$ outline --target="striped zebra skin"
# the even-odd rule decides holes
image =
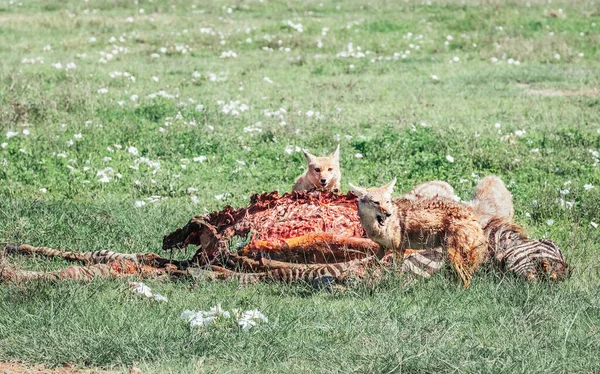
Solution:
[[[571,276],[572,268],[566,261],[562,253],[556,244],[549,240],[530,240],[519,226],[496,219],[492,219],[487,225],[485,231],[488,235],[492,260],[499,269],[527,279],[541,279],[562,280]]]

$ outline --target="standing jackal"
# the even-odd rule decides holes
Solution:
[[[339,192],[341,177],[341,172],[339,164],[339,144],[336,149],[330,156],[322,157],[317,157],[304,150],[303,152],[307,162],[308,168],[305,173],[298,177],[293,187],[292,191],[310,191],[314,190],[325,191]]]
[[[381,246],[380,257],[387,250],[394,250],[403,254],[406,249],[432,248],[442,246],[465,287],[469,286],[473,274],[486,259],[488,243],[483,231],[471,209],[465,206],[448,199],[440,198],[433,198],[418,200],[412,200],[403,198],[392,201],[391,197],[396,179],[379,188],[365,188],[349,185],[358,197],[358,212],[363,226],[369,238]]]

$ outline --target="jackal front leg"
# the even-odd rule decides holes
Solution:
[[[448,257],[463,283],[466,289],[469,287],[473,274],[485,260],[487,255],[487,240],[481,227],[475,219],[462,219],[450,224],[447,233],[447,247]]]

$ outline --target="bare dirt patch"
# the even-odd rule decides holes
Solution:
[[[532,88],[527,84],[521,83],[517,83],[517,86],[525,90],[526,93],[530,95],[534,95],[554,97],[577,96],[581,96],[596,97],[600,96],[600,89],[594,88],[582,89],[568,90],[560,89],[546,88],[540,89]]]
[[[584,96],[595,97],[600,96],[600,89],[589,89],[569,90],[547,89],[528,89],[526,92],[531,95],[550,96]]]
[[[70,365],[54,368],[49,368],[43,365],[34,365],[12,362],[0,362],[0,374],[112,374],[123,373],[123,371],[112,371],[95,368],[86,368],[82,369],[75,366]]]

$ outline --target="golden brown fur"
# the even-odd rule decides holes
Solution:
[[[501,219],[511,223],[514,213],[512,196],[501,179],[496,176],[492,175],[484,178],[478,183],[476,190],[471,201],[464,203],[472,208],[482,227],[485,227],[491,219]],[[431,198],[445,198],[457,201],[460,200],[455,194],[454,190],[451,185],[443,181],[430,181],[418,185],[409,192],[401,196],[413,201]]]
[[[501,179],[496,176],[487,176],[480,181],[477,187],[472,201],[466,204],[472,207],[482,227],[486,227],[489,221],[493,219],[501,219],[508,222],[512,222],[514,212],[512,196]]]
[[[473,274],[485,260],[487,256],[487,242],[482,229],[470,208],[450,200],[439,198],[417,200],[401,199],[392,202],[391,196],[396,179],[380,188],[363,188],[350,185],[359,198],[358,208],[361,221],[369,238],[379,244],[383,250],[390,249],[403,253],[406,249],[427,248],[432,248],[441,244],[445,248],[447,255],[466,287],[468,287]]]
[[[340,192],[341,172],[339,164],[339,144],[335,151],[330,156],[322,157],[317,157],[304,150],[303,152],[307,162],[308,167],[304,174],[298,177],[291,191],[307,191],[318,190],[323,191]]]
[[[414,201],[419,200],[433,198],[445,198],[453,200],[458,200],[458,198],[455,194],[454,190],[452,186],[446,182],[437,180],[422,183],[413,188],[411,191],[401,196],[402,198]]]

